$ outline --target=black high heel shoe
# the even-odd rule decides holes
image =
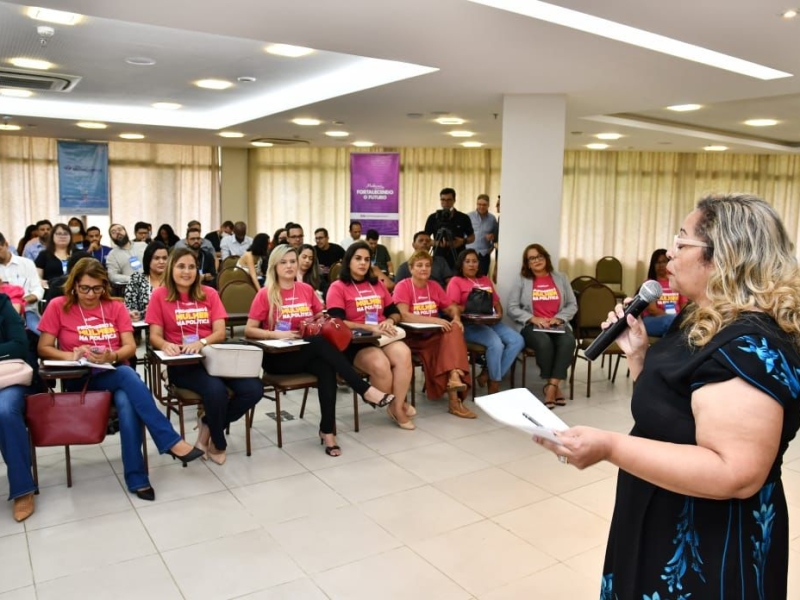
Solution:
[[[384,394],[383,398],[377,403],[371,402],[362,396],[362,401],[370,406],[374,409],[376,409],[379,407],[384,407],[390,404],[396,397],[392,394]]]
[[[137,497],[143,500],[150,501],[155,501],[155,493],[153,488],[150,486],[140,490],[136,490],[135,493]]]
[[[166,452],[173,457],[173,460],[178,459],[183,463],[183,467],[187,467],[188,463],[193,461],[203,456],[204,452],[200,448],[193,447],[191,451],[184,455],[178,455],[170,450]]]
[[[329,456],[336,457],[341,455],[341,448],[337,444],[332,446],[325,446],[325,453]],[[323,445],[324,441],[324,436],[323,432],[319,431],[320,445]],[[339,452],[339,454],[334,454],[335,450]]]

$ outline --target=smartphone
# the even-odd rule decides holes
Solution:
[[[358,337],[367,336],[373,335],[371,331],[363,329],[355,329],[351,332],[354,337]]]

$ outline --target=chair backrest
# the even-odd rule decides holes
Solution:
[[[236,255],[232,255],[227,257],[221,262],[220,267],[220,271],[226,268],[236,266],[240,256]]]
[[[577,295],[590,285],[595,284],[601,283],[593,277],[586,275],[581,276],[577,277],[571,281],[571,288]]]
[[[331,267],[329,273],[329,278],[330,284],[339,279],[342,266],[342,261],[336,261]]]
[[[250,274],[246,270],[236,267],[226,267],[219,272],[217,278],[217,286],[219,290],[232,281],[248,281],[252,287],[252,280]]]
[[[617,302],[613,290],[603,284],[591,284],[582,290],[578,298],[577,329],[575,333],[579,339],[583,339],[596,337],[602,330],[600,324],[608,318],[608,313],[613,310]]]
[[[228,313],[248,313],[257,292],[249,278],[247,281],[234,280],[229,282],[223,287],[220,288],[219,294],[222,303]]]
[[[607,284],[614,284],[622,286],[622,273],[623,271],[621,262],[616,258],[612,256],[605,256],[598,261],[596,267],[596,278],[600,283]]]

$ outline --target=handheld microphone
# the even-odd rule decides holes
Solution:
[[[642,286],[637,294],[625,309],[624,314],[618,321],[612,324],[597,337],[584,352],[585,357],[590,360],[594,360],[602,354],[619,336],[628,325],[627,320],[627,315],[632,315],[638,318],[648,305],[659,298],[662,293],[662,287],[657,281],[651,280],[647,280]]]

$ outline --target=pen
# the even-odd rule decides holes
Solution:
[[[544,427],[542,424],[528,414],[524,412],[522,414],[524,417],[535,425],[539,427]]]

